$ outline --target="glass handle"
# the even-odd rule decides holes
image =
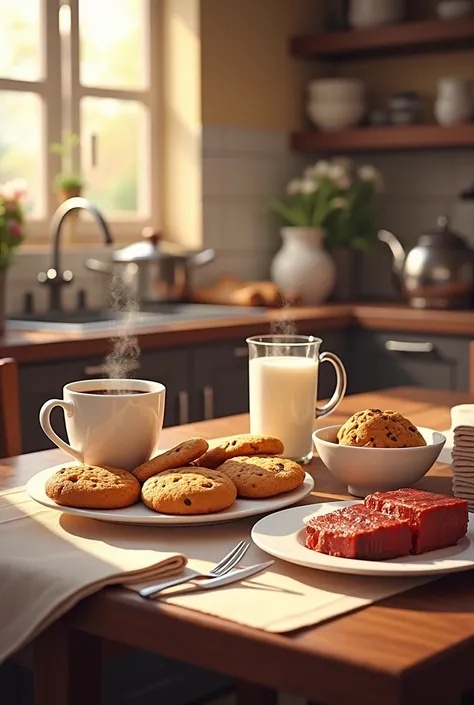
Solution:
[[[334,366],[336,373],[336,388],[333,395],[327,403],[321,407],[316,407],[316,418],[320,418],[333,412],[338,406],[342,400],[346,392],[347,386],[347,375],[343,364],[339,357],[330,352],[323,352],[319,357],[320,363],[329,362]]]

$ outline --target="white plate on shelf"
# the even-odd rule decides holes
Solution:
[[[415,576],[456,572],[474,568],[474,514],[470,514],[470,524],[467,534],[455,546],[419,555],[412,555],[384,561],[372,561],[342,558],[328,555],[311,550],[304,545],[305,535],[304,520],[308,517],[324,514],[357,503],[353,501],[341,501],[295,507],[274,513],[259,520],[252,529],[252,539],[257,546],[271,555],[291,563],[315,569],[341,573],[374,576]]]
[[[48,497],[45,492],[45,483],[50,476],[63,467],[78,463],[68,463],[44,469],[35,475],[27,482],[26,489],[30,497],[45,506],[66,513],[108,522],[146,525],[169,526],[180,526],[202,524],[214,524],[233,521],[247,517],[264,514],[295,504],[308,495],[314,487],[314,479],[306,472],[304,482],[298,489],[267,499],[237,499],[232,506],[225,510],[211,514],[182,516],[161,514],[153,511],[140,502],[127,508],[111,510],[87,509],[82,509],[60,506]]]

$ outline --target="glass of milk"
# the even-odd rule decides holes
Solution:
[[[312,458],[313,452],[312,434],[315,419],[327,415],[336,409],[345,394],[347,383],[346,373],[342,362],[336,355],[330,352],[319,353],[322,340],[311,336],[285,335],[266,335],[248,338],[249,352],[249,381],[250,433],[277,436],[283,443],[285,448],[284,455],[299,462],[307,462]],[[321,407],[317,407],[318,371],[319,363],[329,361],[335,367],[337,378],[335,391],[328,403]]]

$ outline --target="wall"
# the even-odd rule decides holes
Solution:
[[[375,164],[383,174],[387,187],[379,202],[380,226],[395,231],[409,248],[422,232],[434,228],[439,215],[447,214],[452,220],[452,225],[466,234],[474,245],[474,216],[465,218],[458,197],[459,191],[474,181],[474,149],[440,151],[384,153],[359,155],[358,160]],[[370,108],[386,108],[388,96],[398,91],[411,90],[420,93],[423,101],[423,121],[435,122],[433,108],[439,77],[452,75],[465,77],[474,81],[474,52],[463,51],[383,58],[343,63],[333,67],[333,73],[340,76],[359,77],[366,83]],[[393,298],[398,296],[390,276],[391,259],[386,245],[378,244],[372,258],[366,261],[360,279],[360,294],[372,298]],[[413,17],[434,18],[436,0],[415,0],[407,4]]]
[[[202,89],[202,118],[205,125],[240,127],[285,131],[300,128],[304,90],[307,80],[314,72],[314,67],[307,63],[294,61],[289,54],[288,47],[289,37],[295,34],[322,30],[322,0],[210,0],[201,0]]]
[[[215,263],[196,273],[196,283],[208,283],[222,274],[231,273],[248,280],[268,278],[271,258],[279,246],[278,224],[270,213],[271,200],[282,193],[288,180],[308,161],[308,157],[290,153],[288,146],[288,135],[291,130],[300,129],[304,110],[304,90],[309,78],[320,71],[319,65],[293,60],[289,53],[289,39],[293,34],[321,30],[323,3],[319,0],[201,0],[202,117],[203,125],[203,245],[216,248],[217,256]]]

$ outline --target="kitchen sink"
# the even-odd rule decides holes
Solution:
[[[186,303],[164,303],[143,305],[140,311],[116,311],[105,309],[96,310],[64,311],[57,311],[31,314],[15,317],[7,321],[7,329],[13,330],[34,331],[44,330],[70,332],[83,332],[103,330],[113,330],[141,328],[169,323],[254,315],[258,315],[266,310],[262,308],[252,307],[222,306]]]

